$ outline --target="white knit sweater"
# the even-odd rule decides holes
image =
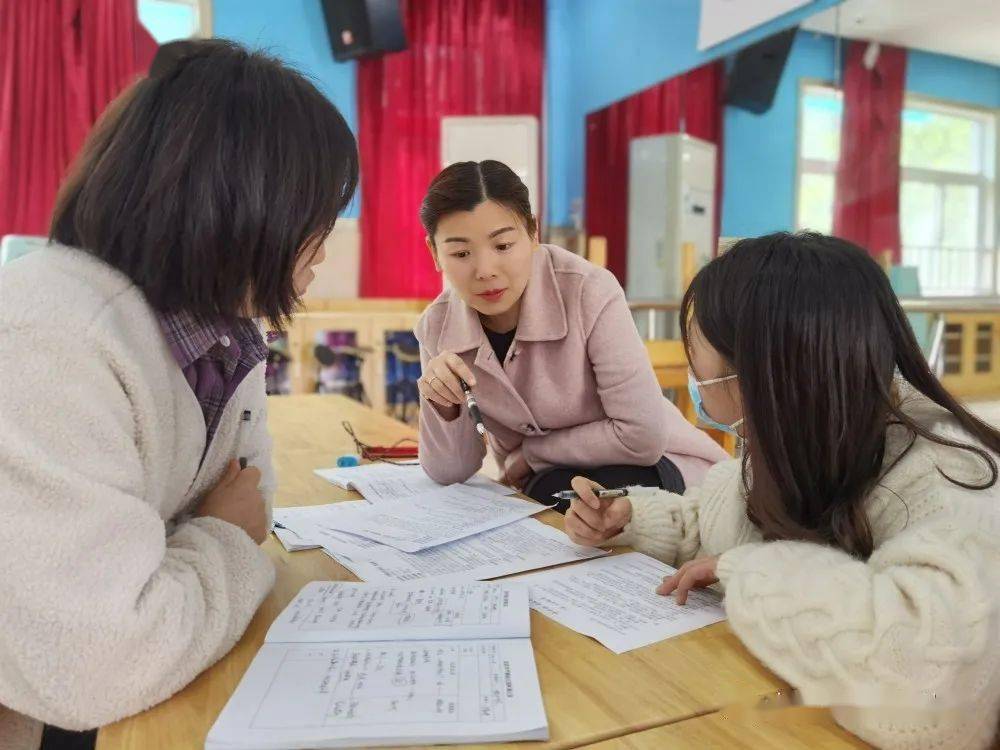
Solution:
[[[0,270],[0,647],[0,749],[37,747],[41,721],[71,729],[93,728],[143,710],[171,696],[226,653],[240,637],[273,582],[274,570],[266,555],[240,528],[214,518],[189,518],[190,509],[216,484],[229,460],[242,455],[263,472],[262,489],[270,507],[274,485],[266,423],[263,363],[246,377],[228,403],[204,460],[206,430],[201,408],[165,342],[153,312],[138,289],[125,277],[88,254],[55,247],[19,259]],[[244,409],[252,412],[249,424],[239,421]]]
[[[702,485],[682,496],[641,488],[632,493],[633,520],[613,543],[631,545],[674,566],[700,556],[721,555],[717,568],[731,628],[757,657],[798,690],[806,704],[830,706],[839,724],[880,748],[955,750],[992,747],[1000,708],[1000,482],[984,492],[964,490],[943,479],[938,469],[966,482],[980,483],[987,475],[984,463],[970,454],[920,439],[878,485],[866,502],[876,548],[866,563],[833,548],[802,542],[765,542],[747,517],[739,461],[715,465]],[[912,391],[902,402],[906,412],[938,433],[968,441],[948,413]],[[903,427],[890,427],[886,460],[897,455],[907,440]]]

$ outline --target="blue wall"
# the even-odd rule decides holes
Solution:
[[[907,58],[906,89],[910,93],[986,107],[1000,107],[1000,67],[953,57],[918,51],[911,51]]]
[[[724,175],[721,232],[724,236],[750,236],[794,228],[799,85],[802,78],[833,82],[835,75],[835,42],[831,36],[800,31],[796,38],[771,109],[761,116],[731,107],[726,109],[724,123]],[[907,61],[906,88],[908,93],[986,107],[1000,107],[1000,67],[919,51],[910,51]]]
[[[815,0],[807,7],[700,54],[696,49],[700,4],[699,0],[547,0],[546,38],[547,214],[549,225],[569,225],[572,201],[582,199],[584,188],[584,120],[587,113],[766,36],[839,1]],[[724,235],[756,234],[793,227],[799,79],[834,79],[834,43],[831,37],[801,31],[796,39],[771,111],[759,116],[730,107],[725,112],[725,175],[721,228]],[[312,77],[338,107],[356,132],[356,64],[333,61],[319,0],[214,0],[215,34],[271,51]],[[907,71],[907,90],[913,93],[1000,108],[1000,68],[930,53],[910,52]],[[345,215],[358,216],[358,198]]]
[[[800,78],[808,78],[829,81],[834,78],[834,41],[832,37],[800,31],[796,36],[771,109],[760,116],[734,107],[726,107],[724,115],[724,153],[721,234],[725,236],[752,236],[794,227],[797,134]]]
[[[546,34],[548,161],[547,214],[550,224],[569,224],[571,200],[583,197],[584,121],[586,113],[759,39],[840,0],[815,0],[804,8],[703,53],[696,50],[700,0],[547,0]],[[333,61],[319,0],[214,0],[214,34],[270,50],[314,78],[356,131],[355,64]],[[356,217],[358,199],[346,215]]]
[[[697,0],[548,0],[546,52],[548,77],[548,219],[554,225],[569,224],[572,201],[583,197],[584,183],[585,118],[586,114],[668,78],[743,47],[837,4],[841,0],[819,0],[701,53],[696,50],[701,3]]]
[[[320,0],[214,0],[213,11],[214,35],[241,42],[255,48],[261,48],[281,58],[312,78],[322,92],[328,96],[340,110],[355,133],[357,132],[355,62],[338,63],[333,58],[322,10]],[[350,217],[357,217],[359,198],[355,197],[353,204],[343,215]]]

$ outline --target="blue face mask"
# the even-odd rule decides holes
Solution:
[[[738,436],[737,429],[745,422],[743,418],[730,425],[723,424],[711,418],[706,412],[704,408],[700,390],[701,387],[736,379],[738,375],[734,375],[702,381],[696,381],[693,375],[689,370],[688,375],[688,390],[698,418],[704,425],[724,432]]]

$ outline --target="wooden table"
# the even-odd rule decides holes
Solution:
[[[721,750],[736,748],[773,748],[783,750],[859,750],[872,747],[835,724],[828,710],[823,709],[793,708],[781,710],[742,710],[717,712],[703,716],[586,746],[588,750]]]
[[[730,705],[748,705],[789,688],[748,653],[724,622],[622,655],[616,655],[596,642],[532,611],[532,638],[552,739],[546,743],[531,743],[531,747],[562,748],[577,747],[702,715]],[[262,644],[268,627],[304,584],[313,580],[357,580],[352,574],[319,550],[287,553],[273,537],[263,545],[277,568],[277,582],[234,650],[178,694],[146,712],[101,729],[97,744],[98,750],[177,750],[202,747],[209,729]],[[314,476],[312,469],[334,465],[337,456],[355,450],[340,424],[348,419],[364,442],[385,444],[414,434],[410,428],[345,398],[331,395],[272,396],[269,407],[279,485],[278,506],[319,504],[357,497]],[[561,528],[562,516],[548,510],[535,518]]]

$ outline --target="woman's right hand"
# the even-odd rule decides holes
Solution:
[[[258,487],[261,477],[260,470],[252,466],[242,470],[238,461],[232,460],[218,483],[203,499],[193,515],[202,517],[209,516],[218,518],[241,528],[259,545],[266,539],[268,532],[264,498]]]
[[[565,531],[574,543],[587,546],[599,546],[620,533],[631,520],[632,506],[628,497],[622,497],[611,500],[601,500],[594,494],[595,490],[605,489],[600,485],[581,476],[576,476],[571,482],[572,489],[580,496],[572,501],[565,515]]]
[[[466,401],[458,378],[465,381],[470,387],[476,384],[475,378],[470,369],[457,354],[446,351],[436,356],[429,361],[425,370],[417,382],[418,390],[424,398],[433,403],[446,408],[459,406]]]

